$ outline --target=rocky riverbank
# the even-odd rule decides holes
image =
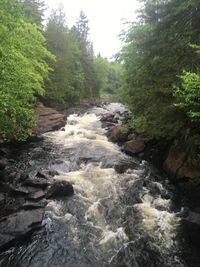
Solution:
[[[116,125],[108,128],[107,135],[108,139],[113,142],[120,144],[122,150],[129,155],[136,156],[142,159],[148,160],[158,167],[164,171],[175,185],[187,196],[194,201],[198,203],[197,205],[200,206],[200,164],[199,159],[195,159],[191,156],[191,152],[187,150],[187,145],[183,143],[181,144],[178,142],[174,143],[168,142],[164,140],[157,141],[150,138],[148,136],[140,135],[130,130],[126,124],[124,125]],[[115,120],[112,121],[110,114],[109,117],[109,123],[115,122]]]
[[[41,169],[36,166],[34,160],[27,160],[26,165],[26,171],[18,168],[17,157],[24,148],[35,143],[39,146],[42,139],[41,134],[50,131],[58,130],[66,124],[67,115],[63,112],[60,112],[54,109],[40,105],[35,110],[35,114],[37,121],[37,125],[32,130],[33,136],[25,142],[18,142],[14,141],[7,143],[1,143],[0,148],[0,250],[5,249],[15,242],[28,237],[36,229],[42,227],[42,223],[45,207],[52,198],[66,197],[73,194],[73,186],[67,182],[55,181],[53,177],[57,174],[55,170],[47,169]]]
[[[73,186],[68,181],[56,181],[53,177],[59,173],[53,169],[37,166],[36,157],[43,157],[42,152],[47,163],[49,160],[49,150],[52,148],[45,145],[46,153],[42,147],[43,145],[43,138],[42,134],[50,131],[54,131],[60,129],[65,126],[68,116],[74,113],[81,114],[87,110],[92,104],[87,102],[82,104],[81,106],[76,106],[58,111],[58,110],[40,105],[35,110],[35,115],[37,120],[37,124],[32,130],[32,136],[25,142],[18,142],[14,141],[0,144],[0,250],[6,249],[14,243],[27,238],[37,229],[42,227],[42,222],[46,205],[53,199],[66,198],[74,194]],[[30,150],[27,156],[27,159],[23,159],[25,166],[19,165],[19,158],[23,151],[24,150]]]

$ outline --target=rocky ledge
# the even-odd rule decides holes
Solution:
[[[66,116],[55,109],[47,107],[40,105],[35,110],[35,116],[37,120],[37,124],[33,131],[34,134],[41,134],[50,131],[57,130],[64,126],[66,123]]]
[[[12,176],[16,176],[18,174],[10,172],[13,163],[8,162],[1,163],[0,184],[0,250],[6,249],[13,244],[13,242],[26,238],[36,229],[42,227],[42,221],[46,206],[51,200],[71,196],[74,192],[73,187],[69,182],[56,180],[54,178],[58,173],[52,170],[41,170],[35,173],[21,173],[17,180],[17,183],[13,182]]]

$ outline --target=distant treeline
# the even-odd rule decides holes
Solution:
[[[57,9],[52,11],[46,23],[43,22],[45,7],[44,1],[40,0],[1,0],[0,3],[0,137],[4,139],[25,139],[29,134],[29,130],[35,122],[33,114],[33,109],[39,101],[51,106],[67,106],[67,103],[74,103],[83,99],[97,98],[102,94],[112,94],[116,93],[119,87],[119,76],[120,68],[119,64],[111,62],[99,55],[95,57],[92,43],[89,38],[89,25],[87,17],[82,11],[76,23],[71,29],[67,25],[63,6],[59,5]]]

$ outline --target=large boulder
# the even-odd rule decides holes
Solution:
[[[118,125],[117,125],[113,127],[107,132],[107,136],[109,140],[109,141],[113,142],[117,142],[118,143],[126,141],[128,138],[129,132],[126,126]]]
[[[22,210],[18,212],[12,214],[6,217],[1,218],[0,223],[0,248],[1,248],[9,244],[10,242],[20,238],[32,231],[39,226],[42,221],[44,212],[44,208],[37,208],[39,209],[29,210]]]
[[[38,134],[39,134],[50,131],[57,130],[62,127],[66,124],[66,117],[65,115],[60,113],[56,110],[55,109],[42,106],[40,106],[35,109],[35,115],[37,119],[37,124],[35,128],[33,129],[33,133]]]
[[[124,152],[128,153],[129,154],[137,154],[143,152],[145,148],[145,141],[141,139],[135,139],[125,142],[123,148]]]
[[[46,198],[56,198],[70,196],[74,194],[74,190],[72,184],[67,181],[59,180],[57,180],[49,187],[46,194]]]
[[[198,160],[192,159],[190,155],[188,153],[185,145],[179,145],[177,146],[172,146],[165,161],[163,165],[164,170],[172,177],[178,180],[181,178],[189,178],[193,180],[194,182],[198,180],[200,184],[200,164]]]

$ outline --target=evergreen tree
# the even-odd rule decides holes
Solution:
[[[56,57],[56,62],[51,66],[52,70],[49,76],[50,79],[46,82],[46,94],[45,101],[49,104],[63,104],[67,102],[71,102],[79,100],[82,96],[83,88],[83,80],[82,67],[80,61],[80,51],[76,39],[75,34],[73,29],[69,30],[66,24],[65,14],[61,5],[58,9],[53,11],[48,22],[45,33],[48,48]]]
[[[200,32],[199,24],[200,18],[199,7],[200,3],[196,0],[192,1],[181,0],[142,0],[143,6],[140,12],[139,21],[132,24],[125,38],[126,44],[121,53],[121,57],[125,69],[123,78],[124,82],[122,90],[122,97],[129,105],[134,115],[132,125],[136,128],[138,132],[145,132],[157,138],[163,137],[168,138],[172,138],[180,134],[184,135],[185,129],[190,127],[188,117],[173,104],[177,102],[174,97],[173,90],[174,86],[178,87],[182,84],[180,77],[183,71],[194,72],[198,71],[199,65],[199,57],[191,46],[191,42],[199,44],[200,40]]]
[[[83,71],[84,79],[84,97],[87,98],[93,98],[98,96],[99,94],[99,84],[97,79],[97,75],[95,71],[93,46],[92,44],[89,40],[89,31],[88,20],[86,16],[82,10],[81,12],[75,27],[76,35],[76,37],[78,42],[81,53],[81,63]]]
[[[30,23],[34,23],[40,27],[42,27],[43,18],[45,9],[45,2],[42,0],[21,0],[23,5],[23,11],[24,15],[28,20]]]

